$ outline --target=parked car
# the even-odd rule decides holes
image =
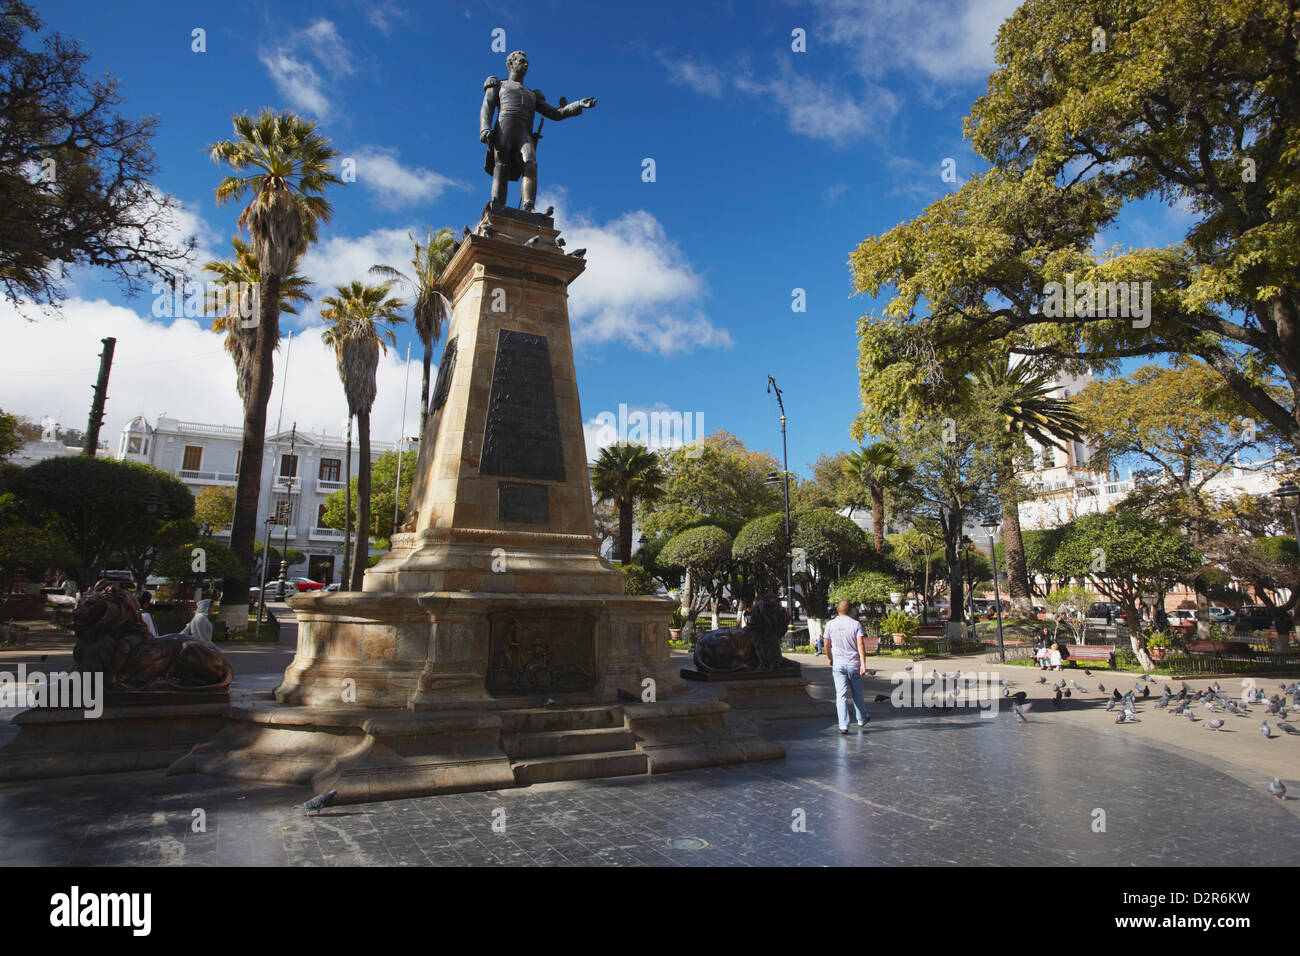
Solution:
[[[322,582],[318,582],[306,577],[294,577],[289,580],[296,586],[299,591],[313,591],[323,589],[324,585]]]
[[[335,582],[329,584],[325,586],[323,590],[326,592],[337,592],[341,590],[341,582]]]
[[[1095,602],[1089,606],[1086,615],[1086,622],[1088,626],[1112,626],[1118,623],[1122,622],[1124,613],[1121,605],[1110,602]]]
[[[267,600],[281,600],[298,592],[297,586],[291,581],[286,581],[282,591],[278,579],[266,583],[265,596]],[[257,602],[259,595],[259,590],[256,586],[250,589],[250,601]]]
[[[1270,609],[1264,605],[1243,605],[1235,614],[1235,625],[1237,630],[1249,631],[1258,630],[1266,630],[1273,627],[1273,618]]]
[[[1179,608],[1172,611],[1168,612],[1169,622],[1171,626],[1178,627],[1186,627],[1195,625],[1198,619],[1197,613],[1196,609],[1191,609]]]
[[[1209,609],[1209,618],[1212,623],[1221,624],[1225,624],[1233,622],[1235,618],[1235,612],[1229,608],[1218,606],[1211,606]]]

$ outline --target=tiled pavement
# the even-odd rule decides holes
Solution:
[[[1261,865],[1292,865],[1300,844],[1300,819],[1258,788],[1125,733],[1103,734],[1084,728],[981,719],[972,713],[913,712],[873,721],[865,734],[842,737],[831,727],[803,721],[786,725],[787,760],[650,777],[620,778],[332,808],[315,817],[290,807],[310,795],[305,790],[259,786],[192,775],[175,777],[154,773],[33,782],[0,788],[0,865],[697,865],[992,864],[1196,865],[1206,860],[1207,841],[1233,848],[1233,860]],[[206,832],[193,832],[197,809],[204,811]],[[1105,832],[1093,832],[1098,809],[1105,812]]]

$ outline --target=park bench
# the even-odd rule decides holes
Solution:
[[[1186,646],[1189,654],[1203,654],[1218,657],[1232,656],[1253,657],[1252,647],[1248,642],[1240,641],[1223,641],[1204,640],[1189,642]]]
[[[927,624],[918,626],[917,630],[911,639],[918,642],[935,642],[935,653],[947,654],[948,648],[947,623]]]
[[[1068,654],[1067,663],[1092,662],[1103,662],[1113,667],[1115,663],[1115,654],[1114,647],[1109,645],[1091,645],[1067,644]]]

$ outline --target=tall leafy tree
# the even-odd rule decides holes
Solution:
[[[350,590],[360,590],[369,555],[371,475],[370,450],[370,414],[377,392],[376,376],[380,353],[386,350],[386,343],[396,346],[396,337],[390,326],[407,321],[398,311],[406,306],[401,299],[389,296],[391,284],[367,285],[355,280],[349,286],[336,286],[336,295],[323,298],[322,316],[333,324],[323,332],[322,340],[335,348],[337,365],[351,415],[357,420],[360,449],[357,488],[357,522],[350,569]],[[349,462],[351,424],[349,420]]]
[[[888,488],[904,483],[911,477],[911,468],[899,455],[896,449],[887,442],[879,441],[846,456],[842,465],[843,471],[867,493],[871,502],[873,525],[874,546],[877,553],[883,553],[885,546],[885,495]]]
[[[1006,355],[980,363],[970,374],[975,400],[990,408],[1003,424],[1003,439],[997,443],[998,481],[1009,597],[1013,606],[1027,614],[1033,601],[1019,518],[1019,505],[1022,498],[1017,477],[1017,461],[1025,447],[1016,440],[1022,436],[1031,439],[1042,448],[1065,448],[1065,442],[1083,438],[1083,420],[1068,400],[1052,395],[1058,389],[1053,376],[1041,363],[1031,360],[1016,362]]]
[[[184,268],[195,243],[193,238],[177,242],[173,226],[176,201],[151,185],[156,166],[151,140],[157,129],[157,118],[131,119],[117,113],[122,101],[116,78],[87,76],[85,70],[89,57],[79,44],[52,33],[36,48],[26,36],[39,34],[43,23],[31,5],[14,0],[0,1],[0,287],[9,300],[56,304],[63,298],[62,267],[75,265],[104,267],[132,292],[147,275],[175,278]]]
[[[233,118],[234,138],[213,143],[209,152],[214,162],[224,163],[232,170],[215,189],[218,204],[248,201],[237,221],[250,235],[249,251],[256,262],[260,284],[257,323],[251,349],[250,371],[244,403],[243,439],[230,547],[246,570],[252,567],[265,438],[266,413],[273,380],[273,354],[278,343],[282,280],[292,273],[295,261],[316,238],[319,225],[329,220],[333,208],[323,194],[326,186],[343,182],[329,169],[336,154],[314,124],[290,112],[261,111],[255,118],[243,113]],[[225,593],[241,594],[240,609],[247,580],[226,579]]]
[[[410,276],[389,265],[376,263],[369,271],[391,282],[400,282],[412,287],[415,296],[412,308],[412,317],[415,329],[424,347],[421,393],[421,407],[420,440],[424,440],[429,408],[430,377],[433,349],[441,335],[443,326],[448,316],[446,298],[439,284],[442,273],[454,254],[458,246],[451,229],[443,226],[436,235],[427,230],[425,243],[421,243],[410,236],[413,248]]]
[[[1064,529],[1054,553],[1053,562],[1059,576],[1086,580],[1090,587],[1123,607],[1132,648],[1144,668],[1152,667],[1141,629],[1140,609],[1142,593],[1164,593],[1175,583],[1190,581],[1201,565],[1201,558],[1185,538],[1155,522],[1132,514],[1111,512],[1081,516]]]
[[[1119,507],[1145,515],[1186,536],[1199,549],[1207,539],[1221,531],[1215,514],[1221,506],[1210,483],[1237,465],[1250,466],[1238,457],[1266,439],[1270,428],[1254,426],[1250,407],[1228,388],[1219,374],[1200,361],[1192,360],[1172,369],[1147,365],[1126,376],[1095,382],[1074,399],[1094,442],[1093,462],[1101,469],[1128,462],[1136,488]],[[1199,575],[1195,583],[1198,606],[1198,630],[1207,637],[1209,624],[1207,584]]]
[[[618,533],[616,558],[625,563],[630,562],[636,502],[654,503],[663,496],[664,474],[659,457],[643,446],[631,443],[619,443],[603,449],[591,472],[591,480],[596,496],[600,501],[612,503],[618,510]]]
[[[664,494],[654,502],[642,502],[639,506],[639,523],[649,537],[671,536],[692,525],[707,521],[734,533],[747,521],[782,507],[781,485],[768,485],[766,480],[769,473],[780,469],[779,463],[767,453],[750,451],[735,436],[720,430],[693,446],[674,449],[664,456]]]
[[[960,376],[992,348],[1109,368],[1124,357],[1165,355],[1198,357],[1292,447],[1300,449],[1300,281],[1297,277],[1300,89],[1294,0],[1135,0],[1119,4],[1104,0],[1026,0],[998,32],[995,70],[965,124],[972,146],[995,167],[883,236],[867,239],[852,256],[858,290],[875,295],[886,284],[897,290],[882,319],[863,323],[863,389],[922,388],[936,368]],[[1150,198],[1186,205],[1193,217],[1184,237],[1166,247],[1093,252],[1094,241],[1130,204]],[[1150,312],[1137,318],[1114,309],[1085,308],[1055,314],[1048,283],[1150,283]],[[924,298],[929,311],[912,310]]]

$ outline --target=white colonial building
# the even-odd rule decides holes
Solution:
[[[327,584],[339,579],[345,532],[321,526],[327,497],[344,487],[346,439],[317,432],[283,430],[265,440],[258,517],[258,542],[264,542],[269,529],[272,547],[283,552],[286,545],[305,554],[306,562],[289,567],[288,576],[305,576]],[[140,415],[124,426],[116,458],[150,464],[182,480],[196,497],[206,486],[236,487],[242,444],[242,428],[184,421],[160,416],[153,427]],[[391,442],[372,442],[372,461],[396,446]],[[359,449],[353,441],[351,474],[355,477],[359,467]],[[230,527],[213,530],[214,537],[230,536]],[[278,575],[278,568],[270,568],[269,575]]]

